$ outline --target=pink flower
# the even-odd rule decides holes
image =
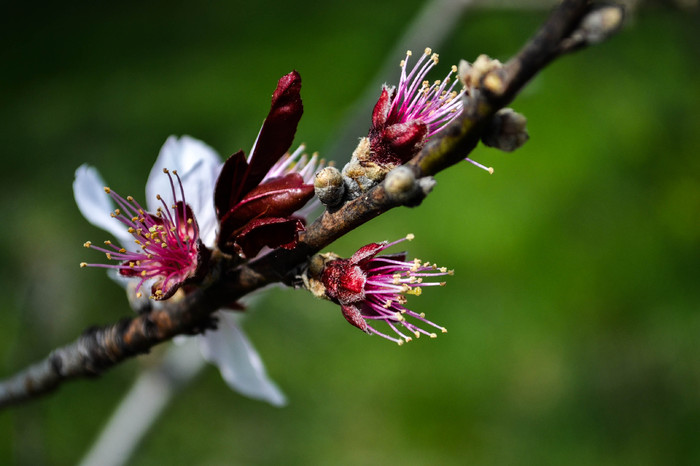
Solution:
[[[426,140],[438,132],[458,116],[463,108],[462,97],[464,89],[458,92],[454,90],[458,80],[451,77],[457,71],[454,65],[443,81],[436,81],[432,84],[425,80],[428,73],[438,62],[438,55],[433,53],[429,47],[423,53],[411,70],[407,71],[408,61],[412,54],[409,50],[405,59],[401,63],[401,77],[397,88],[384,85],[379,99],[373,111],[371,127],[369,133],[371,156],[372,161],[384,166],[403,164],[412,158],[425,144]]]
[[[344,316],[348,322],[367,333],[379,335],[400,345],[413,339],[401,331],[400,326],[418,338],[422,334],[435,338],[437,333],[430,332],[409,321],[407,317],[426,326],[435,328],[445,333],[446,329],[426,319],[424,314],[419,314],[406,308],[406,295],[420,295],[424,287],[437,286],[445,286],[444,282],[424,281],[435,277],[454,274],[445,268],[439,268],[436,264],[424,263],[417,259],[406,261],[406,252],[394,254],[377,256],[382,251],[407,239],[413,239],[413,234],[391,243],[372,243],[361,248],[349,259],[335,259],[328,262],[321,275],[321,281],[325,287],[326,296],[340,305]],[[384,321],[399,338],[382,333],[368,323],[373,321]]]
[[[151,297],[158,300],[170,298],[184,283],[199,281],[203,278],[210,252],[203,244],[199,237],[199,227],[192,211],[185,201],[185,195],[181,180],[176,170],[172,172],[163,169],[169,180],[174,204],[168,205],[161,196],[156,195],[160,204],[155,213],[149,213],[131,196],[124,198],[109,188],[103,189],[119,207],[110,215],[123,224],[138,248],[130,250],[122,246],[118,246],[110,241],[105,241],[105,248],[92,245],[88,240],[84,246],[105,253],[109,260],[119,261],[119,264],[90,264],[83,262],[81,266],[112,268],[117,270],[124,277],[138,277],[137,291],[145,282],[153,281],[151,288]]]

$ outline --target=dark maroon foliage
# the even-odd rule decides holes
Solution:
[[[218,178],[215,190],[215,206],[220,225],[218,246],[222,251],[248,258],[255,256],[264,247],[283,247],[291,249],[296,245],[298,232],[304,228],[303,221],[292,215],[313,197],[313,186],[305,184],[301,176],[294,172],[281,177],[263,180],[272,167],[288,150],[292,143],[303,109],[300,93],[301,77],[295,70],[280,79],[272,97],[271,108],[263,124],[253,149],[252,155],[248,162],[243,151],[237,152],[226,161]]]

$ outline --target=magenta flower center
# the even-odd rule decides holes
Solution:
[[[445,328],[426,319],[424,314],[415,312],[405,307],[407,302],[406,295],[420,296],[424,287],[444,286],[445,282],[430,281],[437,277],[454,274],[451,270],[416,259],[407,262],[405,253],[376,256],[382,250],[408,239],[413,239],[413,234],[392,243],[373,243],[362,248],[349,259],[336,259],[327,264],[322,276],[327,296],[340,304],[345,317],[349,322],[368,333],[373,333],[400,344],[412,340],[407,331],[417,338],[422,334],[435,338],[437,334],[422,328],[411,321],[446,332]],[[371,321],[383,321],[391,328],[398,338],[386,334],[371,326]]]
[[[461,113],[463,106],[461,97],[466,90],[462,89],[458,92],[453,89],[459,81],[451,76],[458,70],[454,65],[445,78],[431,83],[425,79],[428,73],[438,62],[438,55],[433,53],[430,48],[426,48],[424,52],[410,71],[407,71],[409,59],[412,55],[412,51],[408,51],[405,59],[401,61],[401,77],[390,107],[386,124],[406,123],[415,120],[419,120],[428,126],[427,138],[434,135]]]
[[[174,204],[168,205],[160,195],[156,196],[161,204],[154,213],[149,213],[131,196],[124,198],[109,188],[104,189],[119,207],[110,215],[121,222],[134,239],[134,244],[128,247],[118,246],[109,241],[104,241],[105,247],[98,247],[87,241],[84,246],[104,253],[109,260],[119,261],[119,264],[93,264],[81,263],[82,267],[88,266],[117,269],[121,275],[140,278],[137,290],[147,281],[155,280],[152,290],[152,298],[163,299],[169,296],[188,278],[194,275],[198,264],[199,230],[192,211],[185,202],[184,190],[179,176],[176,171],[170,172],[164,168],[164,172],[169,177]]]

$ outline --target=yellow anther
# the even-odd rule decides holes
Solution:
[[[128,197],[127,195],[127,199],[129,202],[133,202],[134,200],[134,198],[133,197],[129,195]]]
[[[166,173],[170,173],[169,172],[167,168],[163,168],[163,173],[168,174]]]
[[[441,328],[442,333],[447,333],[447,329],[444,327]]]
[[[140,299],[142,297],[142,293],[140,291],[136,293],[136,297]]]
[[[122,254],[127,252],[125,248],[122,248],[118,250],[120,251],[118,252],[122,253]]]
[[[129,262],[129,267],[132,268],[136,265],[135,264],[134,262]]]
[[[104,187],[104,191],[109,194],[111,191],[112,190],[108,187]]]
[[[90,248],[92,243],[89,241],[87,241],[82,245],[86,248]]]
[[[400,339],[397,342],[398,346],[402,346],[404,343],[404,341]]]
[[[81,268],[87,267],[87,263],[85,262],[81,262],[80,265]]]
[[[431,55],[432,51],[433,50],[429,47],[426,47],[424,51],[424,54],[427,56]]]
[[[111,253],[107,253],[105,254],[108,260],[112,260],[112,258]]]
[[[410,233],[408,234],[407,234],[405,238],[407,239],[405,240],[412,241],[415,237],[415,235],[411,233]]]
[[[430,338],[437,338],[437,335],[435,333],[431,333],[430,336]]]

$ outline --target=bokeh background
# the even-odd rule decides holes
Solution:
[[[512,105],[528,117],[531,141],[512,155],[479,146],[471,157],[496,168],[493,177],[465,163],[438,175],[438,186],[419,209],[397,209],[351,233],[331,247],[346,256],[365,243],[416,234],[410,253],[457,270],[445,288],[429,290],[408,303],[450,331],[435,340],[420,339],[400,348],[380,338],[365,336],[345,322],[337,307],[297,290],[271,290],[248,315],[244,326],[290,403],[281,410],[230,391],[212,366],[183,390],[143,441],[130,464],[409,464],[413,465],[502,464],[699,464],[700,456],[700,37],[697,11],[654,4],[636,11],[623,33],[608,42],[556,62],[531,83]],[[0,174],[0,355],[4,377],[45,356],[53,347],[70,342],[88,325],[109,323],[131,314],[122,291],[98,270],[77,267],[90,254],[81,243],[107,238],[83,219],[72,201],[73,171],[84,162],[97,166],[113,188],[142,198],[145,179],[162,143],[171,134],[188,134],[206,141],[223,156],[251,147],[278,77],[295,68],[302,74],[305,112],[296,138],[312,150],[329,151],[359,96],[384,62],[403,58],[388,55],[423,4],[418,0],[388,3],[357,0],[352,2],[106,3],[30,3],[5,6],[0,29],[0,139],[3,153]],[[138,373],[157,362],[163,348],[127,363],[99,378],[68,383],[51,396],[0,412],[0,464],[71,465],[80,459]],[[440,79],[450,64],[485,53],[503,60],[515,53],[546,17],[546,10],[485,8],[467,10],[442,46]],[[329,155],[343,164],[351,147],[342,147]]]

